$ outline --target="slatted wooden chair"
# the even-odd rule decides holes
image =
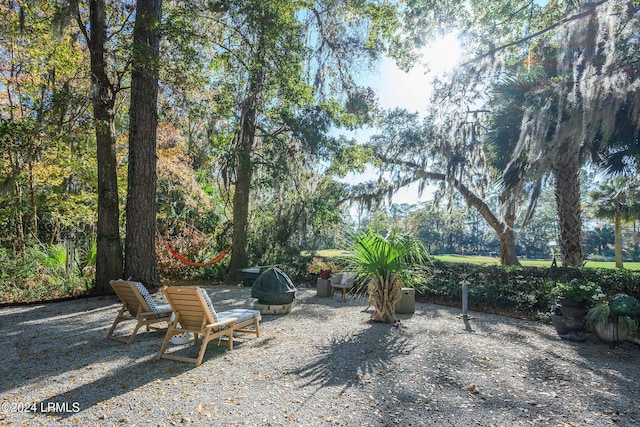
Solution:
[[[260,333],[259,323],[261,316],[259,311],[247,309],[235,309],[217,313],[214,308],[208,295],[205,290],[197,287],[168,287],[163,291],[175,314],[175,319],[169,326],[158,357],[168,359],[187,362],[194,362],[196,366],[201,365],[208,343],[216,338],[221,342],[222,338],[226,338],[226,345],[230,351],[233,347],[233,332],[252,333],[259,337]],[[168,345],[171,337],[185,332],[194,334],[194,343],[198,344],[200,337],[202,341],[198,357],[194,358],[167,353]]]
[[[165,322],[164,328],[166,328],[170,321],[171,309],[170,305],[162,305],[156,306],[153,300],[142,283],[122,280],[111,280],[110,284],[113,289],[122,302],[122,306],[119,311],[113,324],[107,335],[108,338],[128,344],[132,343],[140,327],[145,326],[148,332],[151,329],[164,329],[152,325],[154,325]],[[118,324],[125,321],[135,321],[137,322],[133,332],[129,337],[115,336],[114,332]]]

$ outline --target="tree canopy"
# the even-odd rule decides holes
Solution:
[[[470,0],[462,5],[457,1],[314,0],[154,2],[139,0],[97,1],[17,0],[0,4],[0,85],[0,223],[2,248],[21,255],[30,247],[63,246],[68,263],[65,275],[95,281],[99,288],[130,269],[120,263],[133,254],[155,255],[164,270],[171,265],[158,240],[167,238],[202,260],[233,244],[232,256],[205,273],[236,282],[241,267],[274,264],[298,255],[301,250],[334,245],[338,227],[350,224],[347,202],[355,200],[380,209],[379,201],[412,182],[423,189],[436,183],[435,201],[457,210],[462,207],[459,196],[478,213],[466,213],[474,222],[481,218],[497,240],[504,264],[517,264],[527,226],[547,185],[553,184],[561,259],[567,265],[583,265],[584,166],[612,175],[637,176],[640,127],[638,45],[640,6],[636,1],[523,1]],[[432,96],[423,102],[428,113],[422,116],[401,110],[381,111],[375,89],[362,84],[362,75],[387,54],[405,69],[416,65],[421,47],[448,33],[456,34],[464,51],[460,65],[434,80]],[[444,222],[439,204],[428,209],[396,209],[389,217],[410,215],[405,224],[425,239],[450,238],[432,247],[473,248],[455,229],[466,221],[455,216]],[[368,161],[380,179],[355,186],[342,178],[361,171]],[[140,214],[132,200],[149,199],[142,209],[151,219],[139,236],[130,227]],[[357,141],[340,133],[369,125],[377,131],[369,141]],[[141,12],[151,3],[160,16],[147,27],[135,27],[149,15]],[[550,239],[541,226],[535,240]],[[120,239],[131,238],[123,255]],[[158,283],[152,271],[144,281]],[[148,174],[134,173],[148,166]],[[430,220],[438,226],[426,231]]]

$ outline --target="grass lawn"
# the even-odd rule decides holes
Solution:
[[[447,262],[458,262],[489,265],[499,265],[501,260],[497,257],[485,256],[475,256],[453,255],[437,255],[433,258]],[[524,266],[551,267],[552,259],[525,259],[527,260],[520,259],[521,264]]]
[[[433,256],[440,260],[450,262],[461,262],[492,265],[499,265],[499,258],[495,257],[479,256],[446,255],[445,255]],[[552,260],[550,259],[519,259],[522,265],[527,266],[550,267]],[[592,261],[588,260],[584,266],[594,268],[606,268],[615,269],[615,261]],[[640,262],[624,262],[624,268],[631,270],[640,270]]]
[[[456,255],[449,254],[445,255],[436,255],[433,257],[441,261],[450,262],[456,262],[477,264],[492,265],[499,265],[500,261],[498,257],[484,256],[472,256]],[[520,261],[523,265],[532,266],[551,266],[551,260],[529,260],[525,261],[521,260]]]
[[[345,256],[349,252],[345,250],[335,249],[325,249],[323,250],[316,251],[315,256],[317,256],[323,258],[334,258],[342,256]],[[303,256],[310,256],[312,252],[308,251],[302,251],[301,254]]]
[[[499,265],[499,258],[487,256],[474,256],[452,255],[438,255],[434,258],[448,262],[459,262],[490,265]],[[522,265],[527,266],[551,267],[551,259],[519,259]],[[343,256],[347,253],[347,251],[336,249],[317,250],[316,256],[327,258],[333,258]],[[595,268],[606,268],[615,269],[615,261],[593,261],[587,260],[585,266]],[[624,268],[630,270],[640,270],[640,262],[630,262],[624,262]],[[304,251],[302,255],[309,255],[309,251]]]

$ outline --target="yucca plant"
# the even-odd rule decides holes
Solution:
[[[373,320],[386,323],[395,323],[395,306],[401,295],[401,286],[411,286],[412,282],[409,270],[414,267],[423,266],[428,255],[426,249],[422,243],[411,236],[399,233],[394,230],[390,231],[386,236],[381,236],[380,231],[369,229],[355,235],[353,248],[346,260],[347,267],[345,271],[355,272],[360,280],[364,280],[368,285],[369,294],[374,311]]]
[[[54,270],[55,271],[63,271],[66,263],[67,258],[67,254],[65,246],[60,244],[55,244],[53,245],[47,245],[42,248],[42,263],[44,266]]]
[[[89,244],[86,248],[81,249],[80,254],[80,261],[82,268],[82,274],[87,277],[94,278],[95,276],[97,253],[97,243],[96,239],[92,239]]]

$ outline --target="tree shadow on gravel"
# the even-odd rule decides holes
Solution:
[[[455,346],[453,341],[442,340],[432,351],[431,364],[437,368],[426,373],[433,384],[443,384],[448,391],[434,401],[446,398],[453,404],[463,405],[471,410],[479,405],[496,415],[495,425],[508,424],[520,419],[534,420],[541,425],[548,425],[560,420],[577,425],[586,420],[624,425],[639,425],[640,413],[636,402],[640,401],[640,374],[637,369],[640,352],[637,345],[625,341],[617,349],[601,342],[590,333],[581,343],[562,340],[551,326],[538,322],[508,318],[492,314],[473,313],[474,319],[470,321],[474,333],[467,335],[463,331],[468,329],[461,319],[455,324],[449,311],[423,305],[421,315],[435,319],[441,316],[449,317],[448,326],[456,325],[454,333],[469,343]],[[420,334],[433,334],[437,332],[426,323],[418,329]],[[411,421],[399,416],[403,424]],[[439,419],[445,425],[447,419]],[[585,406],[591,410],[584,412]]]
[[[640,399],[640,376],[637,370],[637,365],[640,352],[630,343],[625,343],[619,354],[608,352],[608,345],[601,343],[594,337],[588,336],[585,341],[577,342],[561,341],[551,345],[539,352],[523,366],[523,382],[529,390],[536,391],[529,394],[526,399],[513,399],[529,405],[528,412],[537,415],[541,418],[552,414],[555,418],[547,418],[546,421],[559,420],[578,425],[585,419],[590,419],[590,424],[640,425],[640,410],[636,404]],[[584,412],[583,408],[589,408],[589,412]],[[523,390],[518,390],[521,396]],[[516,392],[513,397],[518,397]]]
[[[109,400],[137,389],[143,389],[150,384],[176,377],[192,369],[194,364],[180,363],[167,363],[167,361],[159,361],[154,359],[139,360],[103,375],[90,382],[51,396],[36,403],[37,412],[60,419],[76,416],[76,413],[93,407]],[[112,404],[126,406],[128,401],[119,401]],[[110,413],[109,407],[102,406],[101,410],[106,414]]]
[[[638,404],[640,400],[640,372],[637,367],[640,360],[640,347],[636,344],[629,342],[621,342],[615,347],[598,339],[595,335],[588,334],[585,341],[574,343],[563,342],[568,354],[577,354],[577,358],[567,361],[575,364],[578,377],[571,372],[564,374],[567,382],[583,391],[583,395],[591,401],[590,405],[603,413],[611,414],[611,419],[620,425],[640,425],[640,408]],[[558,358],[563,357],[562,346],[554,351]]]
[[[630,425],[640,425],[640,411],[636,403],[640,401],[640,374],[637,369],[640,352],[635,343],[623,343],[615,349],[589,335],[585,341],[577,343],[561,340],[552,326],[533,321],[509,318],[492,314],[472,312],[468,321],[459,317],[460,310],[436,305],[418,304],[414,315],[400,316],[402,323],[400,328],[375,323],[347,337],[343,331],[320,349],[317,355],[303,365],[284,374],[297,377],[299,388],[310,392],[309,401],[324,388],[335,388],[336,394],[345,396],[340,404],[362,405],[362,413],[374,415],[375,425],[527,425],[549,425],[561,422],[580,425],[584,423]],[[335,321],[335,316],[342,316],[342,312],[324,309],[328,321]],[[323,321],[322,313],[311,312],[313,318]],[[344,391],[355,389],[356,400]],[[344,313],[353,317],[353,310]]]
[[[0,335],[2,342],[4,364],[0,368],[0,391],[5,392],[46,377],[54,377],[74,369],[80,369],[95,362],[105,361],[122,355],[120,351],[110,352],[116,342],[106,339],[107,331],[118,310],[115,299],[107,297],[96,298],[4,309],[0,315]]]
[[[369,327],[353,335],[333,338],[329,344],[320,349],[318,356],[307,364],[289,372],[289,373],[305,380],[301,387],[311,386],[317,388],[338,386],[343,390],[356,385],[364,378],[388,371],[388,364],[396,356],[411,353],[416,348],[404,335],[401,327],[396,327],[387,324],[371,323]]]
[[[142,329],[130,346],[107,338],[107,333],[121,304],[113,297],[96,298],[4,309],[0,315],[0,334],[2,338],[3,358],[4,363],[0,366],[0,394],[7,401],[33,405],[36,411],[63,418],[74,415],[73,409],[83,410],[93,405],[158,380],[163,380],[180,374],[194,367],[188,364],[161,363],[155,360],[165,335],[165,330],[147,332]],[[120,333],[129,334],[135,322],[125,322]]]

